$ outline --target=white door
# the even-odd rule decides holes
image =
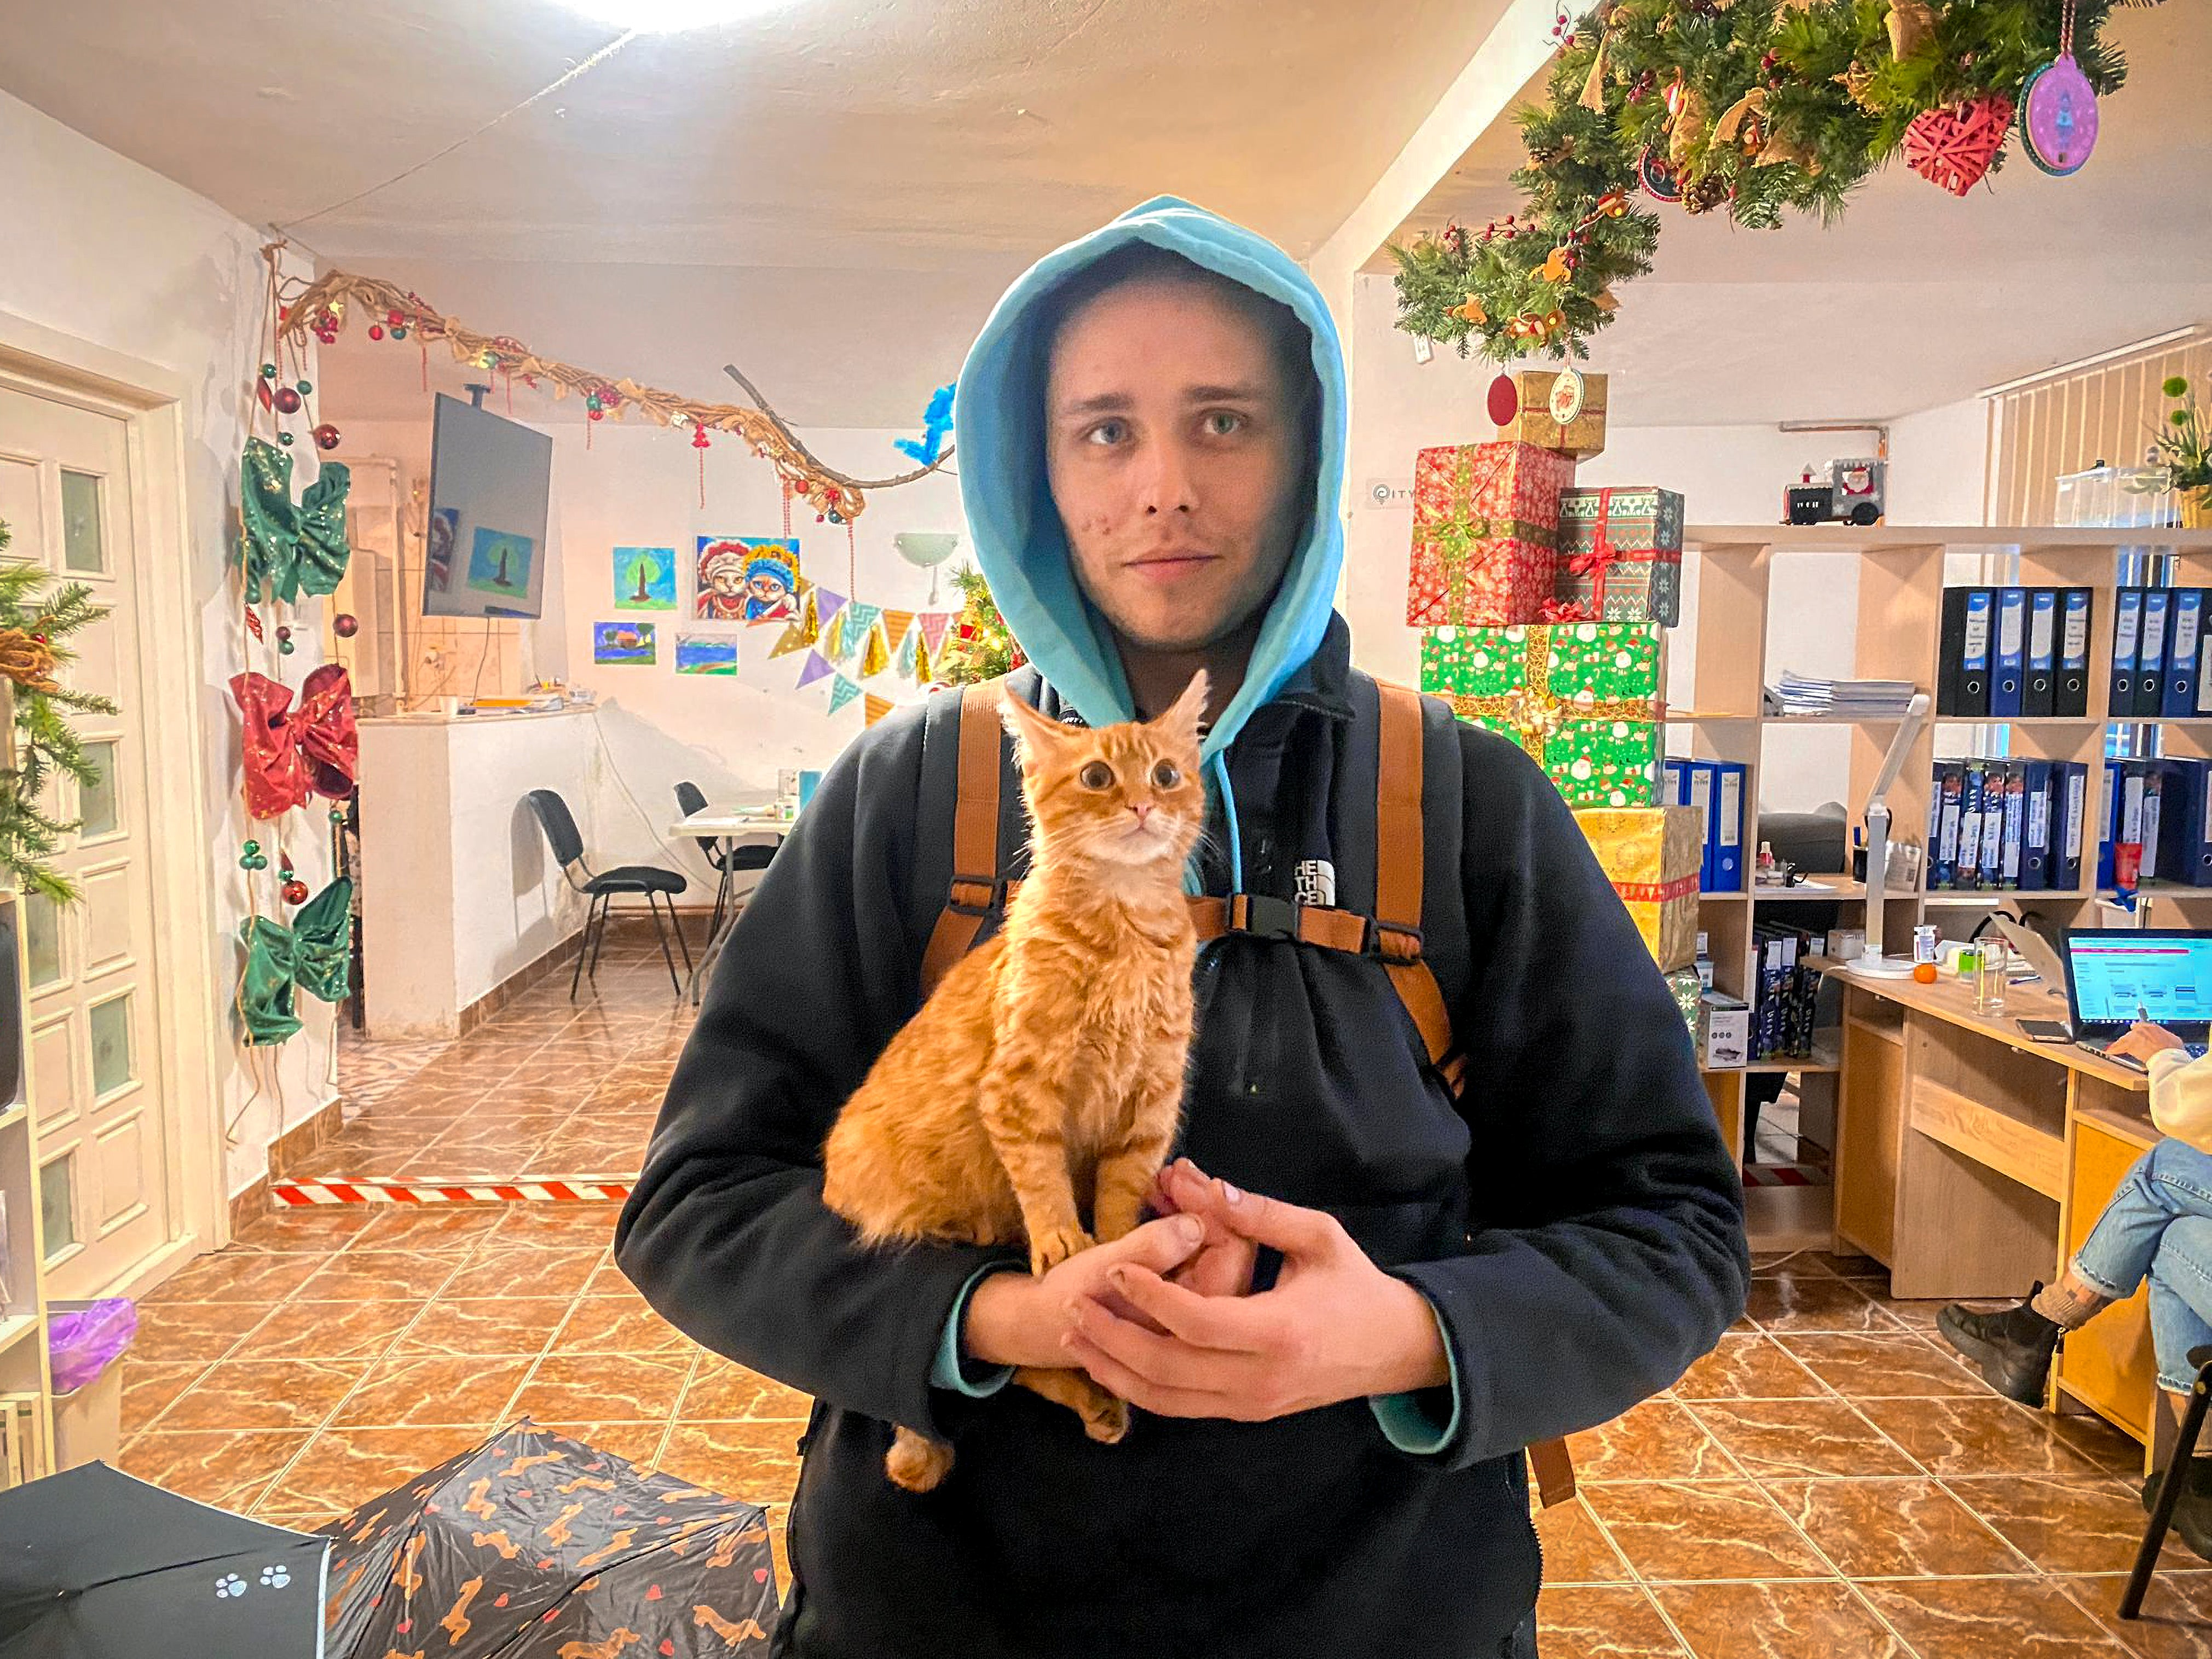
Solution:
[[[129,447],[123,421],[46,398],[0,386],[0,514],[13,535],[4,558],[40,564],[59,580],[83,582],[112,614],[70,639],[79,657],[62,670],[68,684],[113,698],[121,714],[73,718],[101,782],[83,787],[65,778],[49,787],[45,801],[64,821],[82,820],[52,862],[82,889],[82,902],[64,908],[30,894],[24,897],[29,1070],[37,1121],[40,1189],[51,1297],[85,1297],[107,1291],[172,1238],[167,1173],[170,1127],[152,1056],[157,1024],[139,665]]]

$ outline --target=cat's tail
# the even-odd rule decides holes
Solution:
[[[912,1492],[923,1493],[933,1490],[951,1470],[954,1459],[953,1448],[947,1443],[933,1440],[906,1427],[898,1426],[885,1460],[886,1474],[895,1484]]]

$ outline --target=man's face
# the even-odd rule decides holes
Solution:
[[[1048,476],[1082,590],[1127,641],[1157,651],[1201,650],[1236,630],[1267,600],[1285,572],[1300,514],[1303,472],[1298,414],[1261,325],[1205,287],[1169,280],[1132,283],[1108,291],[1063,326],[1052,352],[1046,392]]]

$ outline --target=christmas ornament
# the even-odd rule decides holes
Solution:
[[[295,876],[283,883],[280,890],[284,902],[295,907],[305,902],[309,896],[310,891],[307,884]]]
[[[329,809],[328,817],[334,825],[343,825],[347,818],[347,812],[345,807],[335,805]]]
[[[325,422],[313,428],[313,436],[319,447],[325,451],[335,450],[342,441],[339,430],[334,424]]]
[[[1478,325],[1487,320],[1487,317],[1476,295],[1470,292],[1462,304],[1450,308],[1449,314]]]
[[[1582,412],[1585,400],[1586,385],[1583,376],[1572,368],[1565,368],[1554,380],[1548,400],[1548,411],[1553,422],[1563,428],[1571,425]]]
[[[403,326],[393,326],[391,331],[391,337],[395,341],[404,341],[407,336],[407,329]]]
[[[1984,177],[2002,147],[2014,111],[2011,100],[1998,93],[1988,93],[1954,106],[1927,111],[1914,118],[1906,128],[1902,148],[1906,161],[1915,173],[1962,198]]]
[[[1511,374],[1500,373],[1492,382],[1486,393],[1486,412],[1493,424],[1502,428],[1512,422],[1517,414],[1519,406],[1517,386]]]
[[[1701,91],[1678,81],[1667,94],[1667,103],[1674,116],[1669,131],[1668,153],[1670,161],[1679,169],[1698,141],[1704,137],[1711,124],[1709,106]]]
[[[289,431],[280,431],[277,435],[277,441],[282,446],[289,447],[295,442],[294,434]]]
[[[340,613],[333,619],[333,629],[337,636],[343,638],[352,638],[357,634],[359,625],[357,618],[350,613]]]
[[[1648,195],[1662,203],[1677,204],[1682,200],[1682,189],[1679,177],[1665,155],[1654,146],[1647,146],[1642,153],[1638,164],[1638,182]]]
[[[2019,127],[2023,151],[2033,165],[2048,174],[2063,177],[2078,171],[2087,161],[2098,137],[2099,116],[2094,91],[2072,53],[2075,0],[2066,0],[2058,57],[2032,73],[2024,83],[2019,112]]]
[[[303,378],[295,383],[295,389],[301,397],[304,398],[313,393],[313,387],[311,382]]]
[[[1925,0],[1893,0],[1886,23],[1893,58],[1901,60],[1917,53],[1932,37],[1936,18]]]
[[[371,325],[367,331],[369,337],[373,340],[380,340],[384,337],[385,331],[384,325]]]
[[[240,868],[250,872],[265,869],[269,861],[257,841],[248,839],[242,845],[238,862]]]
[[[1688,214],[1702,214],[1725,204],[1734,197],[1733,186],[1726,178],[1717,173],[1703,174],[1689,181],[1683,186],[1682,204]]]
[[[297,412],[301,405],[301,399],[298,392],[290,387],[279,387],[273,393],[274,406],[279,413],[289,414]]]
[[[263,362],[258,372],[264,380],[273,380],[279,372],[277,365],[273,362]]]

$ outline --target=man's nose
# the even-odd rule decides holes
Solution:
[[[1182,445],[1175,441],[1151,445],[1143,464],[1146,469],[1141,482],[1143,509],[1148,517],[1165,512],[1191,513],[1194,507],[1193,476]]]

